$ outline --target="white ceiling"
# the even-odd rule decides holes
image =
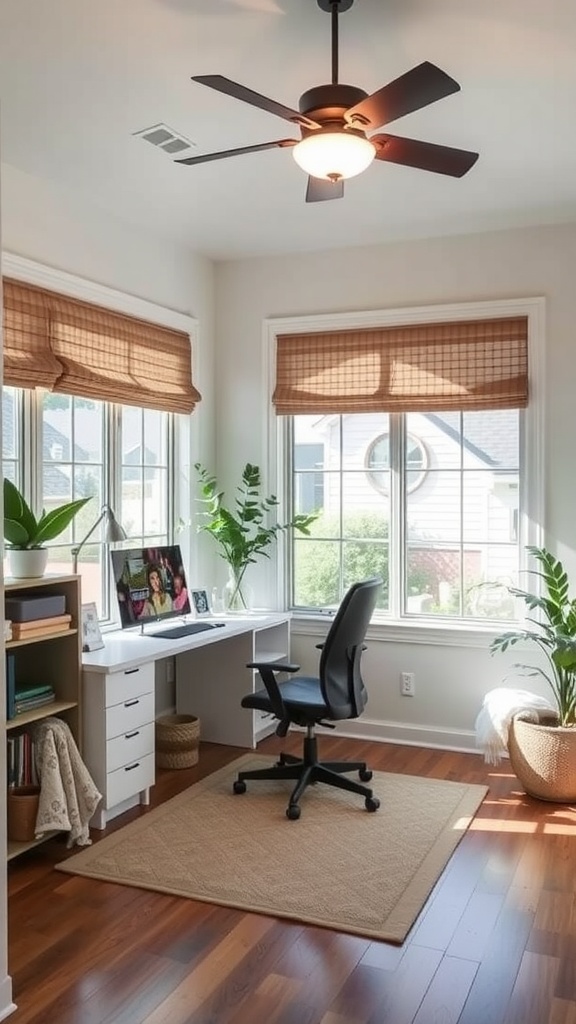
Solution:
[[[192,75],[221,74],[296,109],[301,92],[330,81],[330,16],[309,0],[0,0],[0,88],[3,161],[29,174],[46,179],[133,224],[174,239],[215,259],[381,243],[391,240],[576,220],[576,5],[570,0],[358,0],[340,17],[340,81],[372,92],[427,59],[459,81],[462,91],[386,127],[389,132],[480,152],[478,163],[463,179],[455,179],[381,162],[347,183],[344,200],[305,204],[306,175],[296,165],[289,149],[276,149],[186,168],[132,133],[161,122],[195,142],[197,154],[264,142],[298,133],[287,121],[190,81]]]

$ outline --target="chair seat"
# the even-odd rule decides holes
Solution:
[[[301,712],[312,720],[317,720],[325,717],[329,714],[329,710],[322,698],[320,680],[314,677],[298,676],[290,679],[280,685],[282,700],[287,710],[297,713]],[[241,707],[269,712],[273,711],[268,692],[264,688],[245,696],[241,701]]]

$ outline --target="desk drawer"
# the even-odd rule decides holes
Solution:
[[[122,704],[117,704],[106,709],[106,736],[108,740],[131,731],[138,727],[154,721],[154,693],[141,693],[124,700]]]
[[[107,674],[105,678],[105,705],[108,707],[143,693],[154,691],[155,679],[155,670],[154,661],[123,671]]]
[[[106,788],[106,807],[111,808],[143,790],[153,786],[155,778],[154,753],[150,753],[108,774]]]
[[[106,764],[108,774],[154,751],[154,723],[149,723],[109,740],[106,745]]]

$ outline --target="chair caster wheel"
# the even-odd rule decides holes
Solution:
[[[378,798],[372,797],[367,797],[365,801],[365,806],[366,810],[370,812],[375,812],[380,806],[380,802]]]
[[[372,771],[368,769],[363,769],[359,771],[359,777],[362,782],[368,782],[372,779],[373,775]]]
[[[242,794],[246,792],[246,785],[245,781],[241,780],[235,780],[233,784],[233,792],[236,794]]]
[[[301,809],[298,805],[294,804],[290,804],[286,811],[286,815],[289,820],[299,820],[301,813]]]

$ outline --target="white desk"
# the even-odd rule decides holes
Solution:
[[[176,710],[178,714],[195,714],[200,720],[202,740],[251,748],[273,728],[274,719],[240,707],[241,697],[255,688],[255,671],[246,668],[247,663],[258,660],[274,660],[290,655],[290,616],[286,613],[262,613],[245,617],[215,617],[215,621],[225,621],[225,627],[208,630],[179,639],[159,638],[129,630],[104,634],[104,649],[82,654],[84,759],[104,800],[91,822],[95,827],[104,828],[108,820],[139,802],[148,803],[150,786],[154,784],[154,667],[156,661],[174,656],[176,669]]]

